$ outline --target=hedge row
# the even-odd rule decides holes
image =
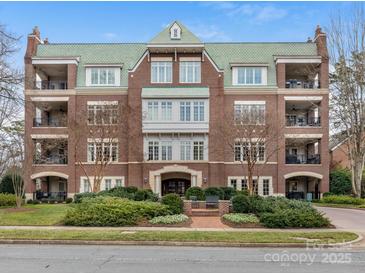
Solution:
[[[185,198],[189,200],[190,200],[192,196],[196,197],[198,201],[199,200],[205,200],[206,196],[217,196],[222,200],[229,200],[235,195],[238,193],[234,188],[230,187],[209,187],[205,189],[203,189],[199,187],[190,187],[186,192],[185,194]]]
[[[14,194],[12,194],[0,193],[0,207],[5,206],[16,206],[16,198]]]
[[[115,197],[97,197],[95,198],[84,198],[81,203],[77,203],[67,211],[64,221],[64,225],[79,226],[118,226],[135,225],[146,219],[149,220],[155,217],[172,214],[171,213],[167,206],[159,203],[143,201],[132,201],[127,199],[123,199]]]

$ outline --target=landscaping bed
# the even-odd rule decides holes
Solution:
[[[352,241],[358,238],[357,234],[349,232],[283,232],[274,232],[270,231],[264,232],[230,232],[224,231],[220,232],[204,231],[134,231],[82,229],[84,230],[49,230],[41,229],[33,230],[23,229],[21,230],[0,230],[0,240],[46,240],[105,241],[144,242],[156,242],[157,245],[160,242],[178,242],[182,243],[186,242],[201,243],[201,244],[213,242],[231,244],[278,244],[289,243],[293,244],[297,243],[304,244],[308,242],[319,244],[327,244],[340,243]]]
[[[229,213],[231,214],[227,214],[223,215],[221,219],[222,223],[234,228],[262,228],[263,226],[255,215],[251,214],[233,213]]]
[[[145,220],[139,223],[138,225],[144,227],[190,227],[190,226],[192,222],[191,218],[183,214],[178,214],[174,215],[171,215],[161,216],[153,218],[150,220]]]

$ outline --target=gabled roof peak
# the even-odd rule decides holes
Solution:
[[[202,43],[198,37],[196,36],[181,23],[179,21],[175,21],[168,25],[168,26],[152,39],[150,40],[148,44],[202,44]]]

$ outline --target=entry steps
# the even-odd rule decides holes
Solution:
[[[219,216],[219,210],[217,209],[192,209],[192,216]]]

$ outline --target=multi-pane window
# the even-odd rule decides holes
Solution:
[[[161,106],[162,120],[166,121],[170,121],[172,118],[172,102],[168,101],[163,101],[162,103],[161,101]]]
[[[105,190],[110,190],[112,187],[112,180],[110,179],[105,179]]]
[[[234,157],[235,161],[246,161],[250,160],[252,162],[258,161],[261,162],[265,161],[265,144],[262,142],[254,142],[250,143],[248,142],[244,142],[242,143],[238,142],[235,144]]]
[[[84,179],[83,182],[84,193],[85,192],[91,192],[91,185],[88,179]]]
[[[88,162],[103,161],[108,161],[117,162],[118,160],[118,143],[114,142],[108,143],[95,143],[89,142],[87,146],[87,158]]]
[[[180,64],[180,82],[183,83],[200,83],[201,81],[201,62],[199,61],[181,61]]]
[[[230,182],[230,186],[235,189],[237,189],[237,180],[235,179],[231,179]]]
[[[202,141],[196,141],[194,142],[193,155],[193,159],[196,160],[204,160],[204,142]]]
[[[165,141],[161,142],[161,160],[172,160],[172,142],[168,141]]]
[[[234,104],[235,119],[237,123],[246,124],[251,124],[255,125],[256,124],[260,125],[261,124],[265,124],[265,105],[263,104]]]
[[[258,195],[258,186],[257,179],[254,179],[252,180],[253,188],[255,195]]]
[[[106,105],[89,105],[87,106],[88,110],[88,123],[91,125],[97,125],[104,124],[108,125],[117,124],[118,122],[119,112],[118,114],[119,109],[118,104],[108,104]]]
[[[156,101],[149,101],[148,104],[148,120],[153,121],[159,120],[158,119],[158,115],[159,103]]]
[[[181,141],[180,146],[180,160],[191,160],[191,142],[189,141]]]
[[[91,85],[94,86],[107,86],[112,85],[112,86],[116,84],[116,76],[117,68],[91,68]]]
[[[270,191],[269,192],[270,186],[270,180],[266,179],[263,179],[263,195],[265,196],[269,195]]]
[[[148,144],[148,160],[159,160],[159,142],[157,141],[149,141]]]
[[[114,182],[116,182],[115,186],[118,187],[122,187],[123,186],[122,179],[116,179],[116,181]]]
[[[233,70],[233,84],[238,85],[260,85],[264,84],[264,79],[263,75],[265,71],[266,74],[266,68],[260,67],[234,67]]]
[[[171,83],[172,81],[172,62],[166,61],[152,61],[151,64],[151,82],[154,83]]]
[[[190,121],[191,119],[191,102],[180,102],[180,121]]]
[[[248,188],[247,183],[247,179],[241,179],[241,190],[247,190]]]
[[[194,121],[204,121],[204,102],[199,101],[195,101],[194,104]]]

